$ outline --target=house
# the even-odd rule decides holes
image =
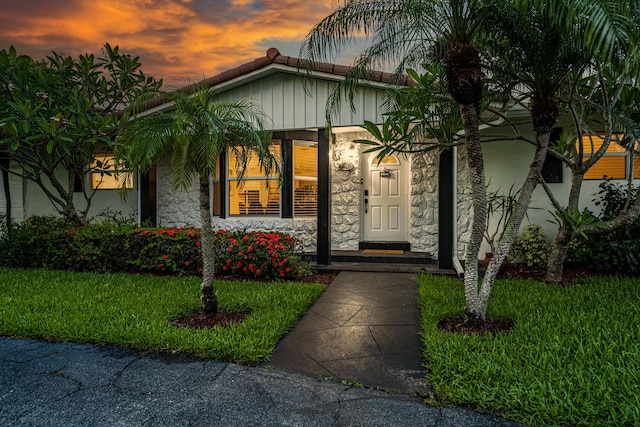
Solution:
[[[363,154],[361,146],[352,141],[371,137],[359,126],[366,120],[382,122],[382,106],[392,74],[375,73],[369,82],[357,90],[354,112],[346,105],[334,119],[330,136],[325,133],[325,106],[331,90],[348,72],[348,67],[330,64],[320,64],[306,74],[298,68],[298,59],[282,55],[272,47],[265,56],[208,79],[207,83],[215,88],[218,99],[251,98],[259,104],[272,122],[274,148],[281,153],[285,165],[283,184],[278,188],[278,178],[263,176],[258,168],[250,165],[240,185],[228,164],[233,164],[233,159],[221,159],[220,176],[213,177],[213,200],[214,228],[258,230],[275,229],[290,233],[300,238],[306,251],[317,251],[319,264],[327,261],[322,254],[329,255],[329,250],[357,250],[371,242],[385,242],[417,252],[425,252],[441,260],[439,253],[452,253],[454,238],[454,161],[451,152],[440,156],[436,153],[408,158],[400,155],[389,156],[378,165],[374,154]],[[172,190],[168,163],[160,161],[152,177],[155,181],[155,219],[162,225],[198,224],[198,191],[179,193]],[[459,208],[468,212],[468,201],[464,197]],[[448,205],[438,200],[450,200]]]
[[[349,67],[331,64],[318,64],[309,71],[300,71],[297,58],[282,55],[272,47],[262,57],[207,79],[206,83],[215,89],[219,100],[250,98],[260,105],[272,122],[274,150],[282,155],[284,176],[280,187],[276,176],[264,176],[255,164],[250,164],[241,183],[228,165],[233,163],[233,158],[221,158],[217,176],[212,177],[213,188],[211,201],[214,228],[257,230],[280,230],[300,237],[306,251],[317,251],[318,264],[329,264],[331,250],[358,250],[376,242],[384,242],[389,246],[430,254],[442,268],[452,268],[457,259],[463,258],[470,231],[471,207],[469,178],[464,147],[439,153],[433,152],[407,156],[391,154],[378,163],[374,153],[367,153],[355,140],[371,137],[359,126],[366,120],[381,124],[385,93],[392,76],[386,73],[372,73],[368,82],[357,89],[354,109],[344,106],[333,120],[330,136],[326,131],[325,107],[332,88],[345,77]],[[106,209],[137,212],[138,218],[162,226],[199,226],[198,189],[186,192],[173,190],[168,160],[160,160],[149,174],[136,180],[124,205],[114,189],[104,189],[95,200],[94,214]],[[508,189],[511,184],[523,182],[534,149],[522,142],[501,140],[483,145],[486,174],[493,186]],[[13,179],[14,193],[25,196],[14,201],[14,217],[18,219],[37,214],[47,213],[46,202],[34,185]],[[555,228],[548,223],[550,204],[542,189],[538,187],[533,197],[527,221],[544,226],[552,236]],[[569,192],[570,172],[551,162],[547,170],[549,186],[563,198]],[[593,178],[584,185],[583,204],[592,207],[590,200],[601,180]],[[620,153],[613,152],[604,167],[618,168],[628,160]],[[528,113],[514,109],[508,113],[515,116]],[[157,105],[148,111],[168,108],[168,105]],[[494,130],[485,128],[484,133],[488,135]]]

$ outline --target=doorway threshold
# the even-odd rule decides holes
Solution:
[[[409,251],[411,250],[411,246],[409,242],[401,242],[379,241],[360,241],[359,244],[359,250],[396,250]]]

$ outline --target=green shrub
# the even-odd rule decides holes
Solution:
[[[168,273],[182,275],[199,275],[202,270],[202,265],[199,236],[201,231],[190,228],[149,228],[139,229],[135,228],[131,237],[132,250],[139,255],[129,262],[130,266],[142,271]]]
[[[70,226],[67,220],[59,217],[49,216],[35,216],[27,219],[21,223],[14,223],[0,239],[0,265],[29,268],[32,267],[38,267],[42,265],[40,260],[47,257],[49,253],[55,251],[54,242],[49,239],[49,234],[58,230],[63,230]]]
[[[200,243],[200,230],[191,228],[139,228],[127,222],[106,221],[84,226],[73,226],[53,218],[35,218],[14,227],[0,239],[0,265],[12,267],[24,267],[79,271],[110,272],[145,272],[154,274],[199,275],[202,270]],[[297,253],[302,249],[299,240],[289,235],[277,232],[252,232],[219,230],[214,233],[216,257],[216,270],[218,274],[246,278],[274,280],[299,278],[310,274],[309,264]]]
[[[547,265],[549,250],[549,244],[540,225],[532,224],[527,226],[522,234],[516,237],[512,245],[509,256],[509,261],[515,264],[523,263],[530,267],[543,267]]]
[[[640,276],[640,253],[638,249],[640,245],[640,218],[631,223],[615,230],[589,235],[588,240],[580,239],[573,243],[570,260],[596,269],[604,273],[625,276]],[[600,184],[600,188],[594,199],[594,204],[601,207],[602,211],[599,216],[600,220],[605,221],[616,217],[624,209],[629,189],[626,185],[614,183],[610,181],[605,181]],[[638,192],[638,188],[632,188],[631,203],[633,203]]]

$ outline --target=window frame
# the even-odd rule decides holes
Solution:
[[[243,182],[262,181],[261,190],[268,187],[264,186],[264,180],[273,180],[278,190],[279,198],[279,208],[276,214],[269,213],[268,203],[262,209],[266,212],[262,214],[232,213],[232,186],[240,181],[238,177],[230,176],[229,165],[233,161],[228,148],[221,157],[218,177],[212,177],[210,183],[220,182],[219,191],[212,190],[212,207],[219,197],[222,208],[220,218],[275,218],[290,219],[294,218],[309,219],[317,216],[318,204],[317,195],[315,200],[316,206],[312,214],[306,215],[294,214],[294,186],[296,181],[320,182],[318,176],[295,175],[295,166],[294,146],[300,143],[311,145],[315,145],[316,150],[318,142],[306,135],[291,138],[286,136],[290,132],[283,132],[281,137],[274,136],[272,143],[279,144],[279,151],[283,177],[278,186],[279,177],[275,175],[268,176],[264,175],[258,176],[245,175],[242,179]],[[318,152],[316,151],[315,160],[316,165]],[[316,175],[319,175],[316,168]]]

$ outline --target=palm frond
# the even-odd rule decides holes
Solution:
[[[250,152],[254,153],[264,165],[266,171],[271,172],[275,161],[268,148],[271,140],[266,117],[254,103],[246,100],[234,100],[226,102],[215,102],[215,91],[203,84],[195,84],[189,90],[177,91],[163,95],[163,99],[172,104],[172,111],[168,113],[158,112],[134,119],[131,124],[120,136],[116,145],[118,155],[131,170],[148,170],[155,161],[171,153],[171,163],[174,186],[188,189],[201,178],[215,174],[219,158],[230,148],[239,153],[237,167],[242,177],[247,166]]]

